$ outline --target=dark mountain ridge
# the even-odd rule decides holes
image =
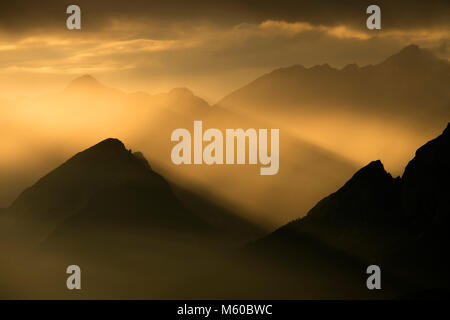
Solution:
[[[295,249],[302,256],[305,238],[310,238],[357,257],[367,264],[378,264],[388,272],[409,278],[427,288],[450,287],[450,279],[445,271],[450,265],[448,254],[450,247],[450,238],[448,233],[450,208],[449,198],[450,128],[450,123],[442,134],[418,149],[415,156],[406,167],[403,176],[395,178],[385,171],[380,160],[372,162],[360,170],[339,190],[318,202],[304,217],[291,222],[250,246],[259,250],[275,246]]]
[[[141,153],[127,150],[122,142],[116,139],[107,139],[77,154],[42,178],[32,186],[24,191],[7,210],[7,217],[18,227],[12,228],[20,234],[34,242],[43,240],[55,229],[71,220],[83,220],[88,225],[95,220],[104,224],[145,228],[166,227],[183,230],[202,228],[206,228],[206,224],[188,210],[183,207],[172,191],[168,183],[158,174],[153,171],[147,161]]]
[[[450,126],[449,124],[440,137],[430,141],[416,151],[416,155],[408,164],[405,169],[402,179],[403,184],[402,195],[402,202],[405,214],[414,220],[418,224],[425,222],[432,228],[439,228],[448,225],[450,209],[449,189],[448,184],[450,176]]]
[[[209,197],[175,187],[154,171],[141,153],[128,150],[122,142],[116,139],[107,139],[74,156],[42,178],[19,196],[0,218],[0,246],[3,253],[0,265],[0,274],[16,285],[23,279],[27,278],[26,288],[36,288],[31,297],[70,297],[70,292],[64,287],[66,267],[75,262],[85,270],[88,284],[82,291],[83,297],[123,297],[130,298],[187,297],[214,294],[218,295],[230,285],[227,277],[233,265],[230,251],[247,239],[247,235],[236,235],[235,232],[251,232],[260,237],[259,230],[247,221],[241,221],[238,215],[221,207]],[[36,267],[32,272],[22,272],[19,266],[24,260],[33,262]],[[15,292],[5,290],[11,296],[18,296]],[[223,286],[213,284],[222,281],[228,284]]]

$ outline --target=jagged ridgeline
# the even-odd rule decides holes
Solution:
[[[291,116],[297,113],[304,116],[310,114],[325,114],[338,111],[364,116],[382,114],[385,119],[387,115],[395,118],[398,122],[403,121],[422,122],[422,126],[435,124],[448,117],[450,110],[450,96],[448,88],[450,81],[450,65],[447,60],[439,59],[431,52],[416,45],[409,45],[380,63],[373,65],[359,66],[351,63],[340,70],[325,64],[309,68],[299,65],[278,69],[260,77],[223,98],[218,105],[240,111],[267,112],[277,115],[284,113]]]
[[[406,167],[402,177],[393,178],[384,168],[380,160],[372,162],[360,170],[341,188],[336,192],[323,199],[303,217],[284,226],[250,246],[255,251],[285,259],[298,266],[309,263],[304,261],[311,253],[311,245],[318,249],[316,253],[321,252],[328,260],[330,256],[329,251],[340,252],[342,257],[332,263],[339,265],[348,263],[349,256],[366,264],[376,264],[382,266],[391,277],[399,281],[397,290],[406,294],[408,288],[419,290],[431,290],[450,287],[450,277],[447,272],[450,265],[449,251],[450,247],[450,237],[448,231],[450,224],[450,189],[449,185],[450,171],[450,123],[441,135],[418,149],[415,156]]]
[[[57,228],[68,228],[77,226],[85,230],[99,225],[101,229],[110,228],[135,230],[168,226],[176,230],[203,229],[207,226],[197,217],[188,212],[179,202],[172,192],[167,182],[159,175],[153,171],[141,153],[133,153],[125,148],[122,142],[116,139],[108,139],[76,155],[41,179],[31,187],[25,190],[13,203],[7,212],[12,224],[12,229],[20,235],[21,240],[28,239],[36,244],[43,241]]]
[[[409,296],[414,293],[440,295],[450,286],[447,271],[450,265],[448,257],[449,242],[449,146],[450,127],[443,134],[419,148],[401,177],[394,178],[386,172],[380,161],[375,161],[358,171],[342,188],[320,201],[307,215],[246,246],[243,251],[227,245],[218,228],[225,212],[188,191],[173,193],[170,185],[159,175],[154,172],[142,154],[130,152],[118,139],[108,139],[76,155],[23,192],[11,207],[1,213],[3,260],[1,266],[2,277],[13,284],[14,292],[3,288],[1,294],[6,297],[24,297],[24,292],[30,292],[27,297],[67,297],[69,292],[64,289],[65,275],[61,271],[71,264],[78,263],[86,273],[85,286],[82,297],[89,298],[119,297],[124,298],[389,298]],[[383,273],[383,290],[368,291],[365,284],[365,270],[370,263],[380,265]],[[216,223],[211,223],[214,219],[202,219],[209,214],[216,214]],[[35,267],[22,269],[31,262]]]
[[[65,269],[74,263],[80,265],[88,280],[82,296],[86,298],[153,298],[198,297],[221,293],[223,285],[213,285],[216,273],[220,273],[219,281],[228,282],[226,270],[233,270],[228,251],[247,236],[251,238],[262,233],[259,229],[205,197],[171,184],[153,170],[142,153],[127,150],[122,142],[116,139],[107,139],[90,148],[77,154],[49,173],[21,194],[12,205],[1,213],[0,220],[2,252],[0,274],[14,290],[0,289],[0,296],[9,297],[47,298],[70,297],[69,291],[61,284],[65,283]],[[240,231],[244,236],[236,235],[236,230]],[[201,286],[207,281],[206,290]]]

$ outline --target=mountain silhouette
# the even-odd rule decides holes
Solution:
[[[206,116],[211,111],[211,107],[206,101],[199,97],[194,95],[192,91],[186,88],[174,88],[168,92],[163,94],[154,95],[151,101],[155,101],[157,105],[159,103],[167,111],[174,112],[180,114],[185,117],[192,117],[192,119]]]
[[[75,262],[80,265],[89,277],[95,277],[95,284],[83,290],[84,297],[188,297],[222,292],[221,286],[214,285],[218,281],[232,282],[227,277],[235,262],[231,262],[231,250],[244,241],[261,236],[261,230],[241,218],[235,213],[222,207],[208,194],[200,194],[169,183],[161,176],[154,172],[142,153],[129,151],[120,140],[109,138],[77,154],[49,173],[23,192],[5,212],[0,212],[0,247],[9,260],[7,265],[2,262],[1,274],[17,284],[17,278],[30,277],[30,273],[23,274],[17,266],[25,259],[37,266],[28,284],[39,283],[41,279],[50,279],[45,287],[37,284],[38,296],[55,297],[67,297],[68,291],[59,283],[64,283],[64,273],[59,272]],[[127,289],[123,287],[125,281]]]
[[[271,126],[280,128],[284,132],[292,132],[299,138],[304,139],[357,163],[358,167],[368,163],[374,159],[382,158],[385,167],[398,176],[401,173],[417,147],[440,133],[438,129],[444,127],[450,117],[450,92],[447,87],[450,82],[450,62],[438,58],[429,50],[411,44],[383,61],[372,65],[359,66],[353,63],[339,69],[326,64],[310,67],[296,65],[275,70],[258,78],[226,96],[215,105],[239,114],[272,122]]]
[[[172,111],[186,113],[191,112],[198,116],[199,115],[209,111],[210,107],[206,101],[194,95],[194,93],[187,88],[174,88],[168,92],[152,95],[142,91],[127,94],[117,89],[107,87],[101,83],[91,75],[83,75],[71,81],[64,90],[58,97],[72,99],[74,96],[98,99],[109,101],[113,104],[119,103],[126,108],[134,108],[138,105],[144,105],[142,107],[157,109],[159,108],[166,111]]]
[[[409,162],[405,169],[402,179],[402,202],[405,213],[405,215],[423,228],[429,228],[432,234],[437,235],[433,230],[442,228],[449,225],[449,221],[450,203],[448,198],[450,171],[449,165],[450,161],[450,125],[448,125],[443,134],[435,139],[430,141],[416,151],[415,157]]]
[[[204,190],[212,190],[216,197],[230,205],[231,211],[239,210],[242,215],[265,228],[283,224],[295,217],[297,209],[306,210],[325,194],[335,189],[356,168],[355,164],[342,155],[290,134],[284,130],[279,143],[285,147],[280,149],[283,167],[277,175],[266,179],[270,185],[261,182],[256,166],[176,166],[166,159],[174,145],[166,140],[176,128],[192,128],[194,120],[203,120],[204,128],[217,128],[223,130],[230,128],[278,128],[265,121],[258,121],[226,109],[213,107],[186,88],[176,88],[165,93],[151,94],[143,92],[125,93],[112,91],[93,77],[87,75],[76,79],[62,92],[25,100],[22,105],[12,105],[10,109],[36,112],[42,120],[37,122],[32,140],[41,145],[31,153],[27,140],[17,146],[33,166],[17,166],[4,172],[0,171],[0,206],[8,206],[22,190],[69,156],[100,137],[119,136],[137,147],[145,154],[151,154],[154,170],[185,189],[190,189],[193,184]],[[295,197],[291,184],[292,180],[302,186],[302,197]],[[17,118],[12,116],[10,125],[24,129],[23,135],[29,134],[27,127],[17,122]],[[13,131],[4,129],[5,138],[15,139]],[[243,177],[246,183],[235,184],[238,176]],[[46,138],[49,133],[55,138],[50,141]],[[273,209],[281,212],[276,216],[272,215]],[[307,182],[315,179],[314,186]],[[277,197],[273,196],[273,190],[277,190]],[[52,135],[57,130],[58,136]],[[305,167],[309,170],[298,170]]]
[[[409,45],[379,64],[360,67],[355,64],[348,65],[341,69],[337,69],[325,64],[306,68],[300,65],[278,69],[255,80],[223,98],[217,105],[230,109],[251,112],[266,112],[278,114],[286,113],[291,115],[296,112],[319,114],[339,110],[364,115],[387,115],[416,122],[425,121],[435,125],[442,125],[442,118],[447,119],[450,114],[450,94],[446,84],[450,83],[450,65],[447,61],[439,59],[426,49],[422,49],[415,45]]]
[[[385,171],[380,160],[372,162],[360,170],[339,190],[318,202],[304,217],[291,222],[251,245],[254,250],[276,255],[278,259],[292,260],[292,257],[284,257],[263,248],[290,248],[295,251],[300,260],[306,256],[310,259],[320,260],[324,249],[311,258],[310,250],[305,243],[317,242],[343,253],[343,257],[351,255],[367,265],[372,264],[380,265],[385,272],[402,280],[408,279],[411,283],[424,289],[450,288],[450,277],[446,274],[450,263],[448,255],[450,244],[448,233],[450,205],[448,198],[450,191],[449,182],[450,146],[450,123],[441,135],[418,149],[415,156],[406,167],[403,176],[395,178]],[[341,264],[343,260],[336,259],[333,264]]]
[[[66,87],[63,92],[64,94],[72,96],[87,95],[92,96],[99,95],[108,97],[109,96],[115,96],[115,97],[124,95],[124,93],[116,89],[106,87],[102,84],[96,79],[92,76],[87,74],[74,79],[70,82]]]
[[[95,141],[100,137],[119,136],[130,143],[135,143],[136,137],[145,136],[154,128],[155,134],[161,135],[161,129],[166,130],[173,117],[189,117],[188,124],[192,125],[193,119],[197,119],[210,111],[210,105],[187,89],[175,89],[169,92],[157,94],[149,94],[144,92],[126,93],[119,90],[105,85],[89,74],[73,79],[61,92],[51,93],[36,97],[23,98],[12,101],[5,102],[0,112],[2,120],[2,134],[5,139],[16,141],[17,147],[24,151],[28,166],[17,166],[13,168],[0,168],[0,207],[8,207],[23,189],[65,158],[71,154],[79,151],[82,146]],[[17,132],[23,130],[24,135],[29,133],[32,137],[26,141],[36,141],[40,146],[34,155],[29,154],[30,150],[23,141],[14,140],[14,136]],[[34,121],[33,132],[15,115],[24,112],[39,115],[39,121]],[[50,127],[59,132],[54,141],[50,142],[45,137]],[[159,150],[148,148],[142,152],[152,152],[153,157],[160,155]],[[74,139],[73,131],[83,131],[82,137],[90,136],[88,139],[78,137]],[[56,149],[68,151],[59,156],[53,155],[59,153]],[[9,127],[16,127],[11,131]]]
[[[98,81],[93,77],[90,75],[83,75],[71,81],[67,87],[66,86],[66,90],[71,91],[69,90],[85,89],[104,88],[104,86]]]
[[[166,228],[177,230],[196,230],[207,227],[203,221],[183,207],[173,193],[168,183],[159,175],[153,171],[141,152],[133,153],[125,148],[124,144],[116,139],[107,139],[75,155],[22,193],[7,210],[7,215],[13,223],[13,229],[24,237],[38,242],[43,240],[62,225],[80,224],[85,219],[86,225],[98,223],[102,226],[112,225],[143,229]]]
[[[250,244],[241,252],[231,252],[215,241],[218,226],[223,225],[244,232],[251,229],[235,217],[225,218],[226,213],[207,200],[207,193],[202,196],[169,183],[153,170],[142,153],[129,151],[118,139],[107,139],[75,155],[22,193],[0,217],[2,243],[22,247],[26,244],[39,247],[38,255],[25,256],[39,266],[36,272],[43,279],[75,262],[81,265],[96,282],[85,291],[85,297],[172,297],[225,297],[230,294],[240,297],[277,298],[383,298],[411,296],[435,295],[449,287],[447,269],[450,265],[447,253],[450,246],[448,239],[448,201],[449,125],[442,134],[419,149],[401,177],[393,178],[378,159],[361,168],[339,190],[320,201],[305,217],[294,221]],[[382,267],[383,291],[367,291],[363,275],[368,264],[376,264]],[[54,288],[49,297],[62,297],[69,293],[59,289],[66,279],[57,275],[56,280],[44,287]],[[14,262],[8,264],[18,263],[17,252],[7,249]],[[5,238],[5,232],[14,235]],[[40,294],[49,294],[39,289]]]
[[[434,71],[443,68],[448,68],[448,65],[445,60],[438,59],[429,51],[421,48],[417,45],[413,44],[404,48],[397,53],[389,57],[379,65],[379,67],[388,68],[395,68],[399,70],[405,71],[415,69],[415,71],[424,69],[428,68],[432,68]]]

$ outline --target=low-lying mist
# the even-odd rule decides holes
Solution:
[[[266,113],[239,113],[216,106],[211,106],[185,89],[175,89],[167,93],[152,95],[144,93],[128,94],[104,87],[94,80],[88,79],[87,83],[71,85],[64,92],[33,99],[24,98],[4,104],[0,110],[2,143],[0,153],[0,206],[7,207],[23,189],[76,153],[109,137],[118,138],[134,151],[141,151],[148,160],[153,169],[178,185],[199,190],[207,189],[212,195],[237,209],[243,217],[269,230],[304,215],[319,200],[340,186],[361,166],[379,158],[394,175],[400,175],[406,161],[410,159],[416,147],[437,133],[432,129],[415,126],[380,117],[364,117],[344,112],[324,113],[293,113],[289,115]],[[173,165],[169,155],[175,143],[170,141],[171,132],[179,127],[193,131],[193,120],[202,120],[204,128],[217,128],[224,131],[228,128],[257,128],[280,128],[280,169],[278,174],[271,176],[259,176],[259,165]]]

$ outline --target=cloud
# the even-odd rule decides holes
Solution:
[[[340,1],[330,0],[315,1],[299,0],[231,0],[225,1],[193,0],[189,1],[181,0],[150,1],[142,0],[115,1],[103,0],[77,0],[77,4],[82,8],[82,25],[85,32],[97,32],[111,27],[111,20],[115,19],[132,21],[136,23],[152,23],[160,26],[159,31],[165,28],[170,32],[170,25],[177,24],[213,23],[222,26],[230,26],[242,23],[248,23],[257,24],[267,20],[302,21],[315,25],[332,26],[344,25],[353,28],[361,29],[365,28],[366,9],[373,1],[344,0]],[[22,0],[2,2],[0,9],[0,29],[7,34],[36,33],[43,33],[49,30],[65,32],[66,7],[72,2],[57,0],[42,0],[38,1]],[[443,26],[450,26],[450,5],[447,0],[399,0],[395,1],[379,0],[375,2],[380,6],[382,11],[382,24],[385,28],[408,29],[419,29]],[[163,38],[168,33],[161,33]]]
[[[368,31],[365,26],[365,3],[349,1],[252,1],[180,1],[168,0],[163,2],[134,0],[118,2],[77,0],[82,10],[82,31],[67,31],[65,24],[67,2],[50,0],[33,1],[20,0],[1,4],[0,17],[0,95],[35,91],[47,84],[46,91],[53,90],[76,75],[87,73],[93,74],[123,89],[136,90],[166,90],[176,86],[186,86],[203,95],[214,100],[261,75],[276,68],[297,64],[308,66],[326,63],[338,67],[355,62],[360,64],[377,63],[412,42],[430,48],[437,48],[450,39],[450,29],[446,2],[432,1],[425,6],[416,1],[379,2],[382,9],[382,31]],[[448,50],[435,50],[441,57],[448,58]]]
[[[330,36],[340,38],[344,38],[367,39],[371,37],[368,34],[368,33],[349,28],[343,25],[339,26],[325,26],[321,25],[315,26],[309,23],[305,22],[298,22],[290,23],[285,21],[281,21],[267,20],[260,24],[259,28],[266,31],[271,32],[288,35],[296,35],[300,33],[313,31],[322,32]]]

